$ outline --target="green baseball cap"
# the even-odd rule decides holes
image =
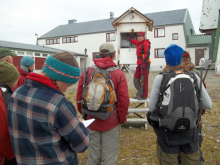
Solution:
[[[16,54],[11,52],[10,49],[6,48],[0,48],[0,58],[2,58],[10,55],[13,56],[18,56]]]

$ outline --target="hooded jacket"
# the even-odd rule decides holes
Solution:
[[[15,156],[12,147],[11,141],[10,139],[8,126],[7,119],[7,108],[10,97],[13,92],[9,86],[5,84],[0,83],[0,126],[1,124],[0,129],[0,165],[3,160],[3,157],[5,157],[10,160],[11,158],[12,160]]]
[[[13,90],[14,92],[18,87],[22,86],[25,82],[26,78],[26,75],[27,77],[29,73],[20,68],[20,66],[18,66],[17,69],[20,74],[19,79],[18,77],[18,82],[16,86]]]
[[[110,130],[114,128],[119,124],[121,123],[125,123],[127,119],[126,117],[130,101],[129,99],[127,82],[124,73],[120,70],[115,70],[110,73],[111,79],[114,85],[117,99],[117,101],[115,104],[115,109],[112,113],[107,120],[102,120],[95,118],[94,122],[89,126],[89,129],[96,131],[106,131]],[[116,67],[117,66],[110,57],[104,57],[106,58],[98,59],[94,59],[95,66],[105,69],[112,67]],[[80,101],[82,100],[83,86],[84,73],[83,71],[79,80],[77,92],[76,101]],[[88,84],[94,70],[94,68],[90,67],[88,71],[87,78],[87,84]],[[81,109],[82,109],[81,103],[77,103],[77,107],[79,112],[81,113]],[[87,119],[89,119],[94,118],[88,115],[87,114]]]
[[[150,44],[151,44],[149,40],[144,40],[140,42],[136,40],[132,39],[131,38],[131,42],[135,45],[137,46],[136,54],[138,59],[137,60],[137,65],[139,65],[143,62],[141,61],[143,60],[139,59],[142,55],[141,52],[142,48],[141,45],[144,45],[144,58],[146,58],[148,54],[149,52],[150,54]],[[150,63],[150,55],[147,61]]]

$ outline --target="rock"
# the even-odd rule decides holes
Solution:
[[[217,140],[215,141],[219,143],[220,141],[220,140]]]

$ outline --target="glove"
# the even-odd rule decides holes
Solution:
[[[131,39],[132,38],[127,38],[127,41],[130,41]]]
[[[146,68],[145,65],[141,65],[141,69],[145,69]]]

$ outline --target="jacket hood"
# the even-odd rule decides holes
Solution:
[[[29,73],[24,71],[24,70],[19,67],[21,66],[17,66],[17,69],[21,76],[26,77]]]
[[[117,66],[113,60],[112,61],[111,57],[106,57],[104,58],[98,59],[94,59],[94,62],[96,66],[101,68],[106,69],[110,67],[117,67]]]

